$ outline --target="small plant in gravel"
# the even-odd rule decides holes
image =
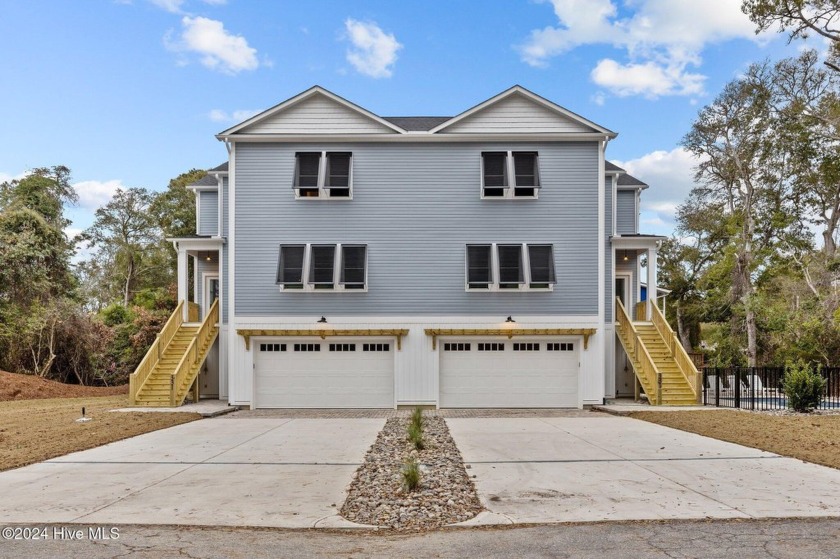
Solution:
[[[423,435],[422,428],[418,428],[418,427],[415,423],[411,423],[408,427],[408,438],[412,445],[417,451],[422,451],[425,447],[425,443],[423,439]]]
[[[423,413],[422,408],[416,407],[413,411],[410,418],[410,424],[416,426],[421,432],[423,427]]]
[[[406,490],[410,492],[414,491],[420,486],[421,474],[418,462],[413,456],[405,462],[401,472],[404,486]]]
[[[812,370],[810,366],[801,361],[793,363],[787,363],[783,384],[783,388],[788,400],[788,406],[798,412],[809,412],[819,406],[827,382],[818,371]]]
[[[426,447],[423,439],[423,416],[421,408],[417,407],[413,411],[407,428],[408,438],[414,448],[419,451],[423,450]]]

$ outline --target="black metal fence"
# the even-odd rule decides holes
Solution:
[[[703,371],[703,404],[710,406],[756,410],[780,410],[788,408],[788,400],[783,389],[783,383],[785,371],[784,367],[743,367],[715,368],[705,367]],[[827,381],[825,391],[818,409],[840,409],[840,367],[821,368],[820,373]]]

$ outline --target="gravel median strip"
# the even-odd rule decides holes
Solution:
[[[348,496],[341,510],[341,515],[350,521],[399,530],[418,530],[431,529],[470,519],[482,510],[474,485],[466,470],[459,452],[442,417],[423,417],[423,437],[425,449],[416,451],[408,440],[407,429],[410,420],[399,418],[389,419],[366,456],[363,464],[357,471],[351,484]],[[420,465],[421,477],[419,486],[414,492],[404,489],[401,471],[406,461],[414,456]]]

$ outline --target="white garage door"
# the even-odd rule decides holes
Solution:
[[[256,407],[263,408],[392,408],[394,404],[394,343],[390,340],[349,339],[281,340],[262,339],[254,342],[255,357]]]
[[[439,342],[440,358],[440,406],[448,408],[486,407],[491,408],[543,407],[578,407],[579,343],[574,340],[497,340],[490,339],[472,340],[446,340]]]

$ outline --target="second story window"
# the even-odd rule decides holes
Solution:
[[[339,244],[285,244],[280,246],[277,281],[282,290],[321,291],[367,290],[366,275],[367,254],[365,245]]]
[[[348,152],[297,152],[296,157],[296,164],[293,188],[297,199],[352,199],[352,154]]]
[[[536,198],[540,187],[538,157],[537,152],[527,152],[502,151],[498,152],[482,152],[482,198],[489,199],[531,199]]]
[[[553,251],[553,246],[549,244],[492,244],[466,246],[466,290],[505,291],[552,290],[556,280]]]

